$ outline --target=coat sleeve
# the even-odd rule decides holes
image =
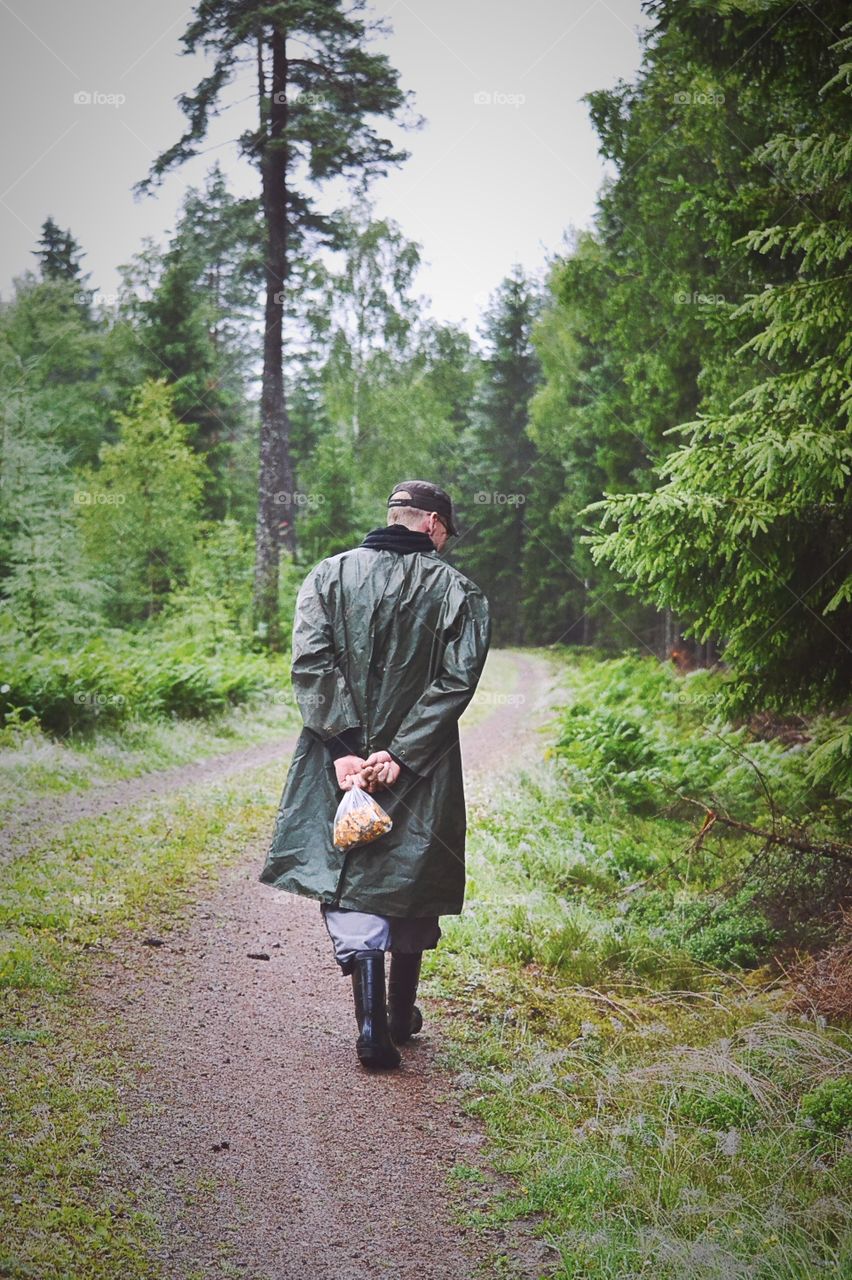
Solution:
[[[447,626],[440,670],[421,696],[409,710],[387,750],[420,776],[428,775],[451,745],[455,726],[474,694],[488,653],[491,634],[490,612],[486,596],[473,584],[469,582]]]
[[[332,758],[342,753],[340,734],[361,728],[359,718],[334,641],[334,628],[331,620],[321,563],[305,579],[297,596],[292,637],[292,684],[305,726],[327,742]]]

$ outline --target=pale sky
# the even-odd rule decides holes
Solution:
[[[381,0],[369,12],[388,16],[394,33],[370,46],[387,54],[427,123],[420,131],[387,133],[412,153],[406,164],[372,186],[377,215],[395,218],[407,237],[421,243],[424,262],[416,283],[436,318],[474,326],[489,296],[515,262],[536,273],[562,244],[566,230],[588,226],[604,170],[582,95],[634,75],[641,57],[637,32],[647,25],[638,0]],[[185,125],[176,95],[191,91],[212,63],[202,56],[182,57],[179,42],[195,6],[164,0],[0,0],[0,46],[4,50],[0,94],[5,129],[0,166],[0,295],[8,298],[13,277],[37,263],[30,253],[49,214],[83,246],[90,287],[109,295],[118,285],[117,267],[140,248],[145,235],[164,244],[187,186],[201,187],[207,170],[218,158],[236,195],[258,194],[259,175],[238,156],[234,139],[253,123],[254,68],[249,62],[225,93],[233,105],[214,122],[205,153],[174,171],[152,197],[134,201],[130,187],[146,175],[153,157],[177,140]],[[320,200],[325,209],[345,202],[345,189],[338,185]],[[74,101],[80,93],[100,100]]]

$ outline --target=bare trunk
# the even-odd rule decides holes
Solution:
[[[255,625],[270,649],[280,648],[279,595],[280,547],[295,551],[293,477],[283,375],[283,336],[284,292],[287,276],[287,151],[282,139],[287,120],[287,66],[285,34],[275,30],[271,31],[272,66],[268,123],[260,122],[265,132],[261,156],[262,194],[266,232],[266,294],[263,366],[260,412],[260,453],[254,589]],[[258,52],[260,91],[264,93],[261,45]]]
[[[590,615],[591,603],[590,580],[584,579],[583,585],[584,589],[583,598],[583,611],[581,637],[581,643],[584,647],[592,645],[593,635],[592,621]]]
[[[676,645],[678,640],[679,632],[677,621],[671,609],[666,608],[664,614],[664,652],[665,656],[669,656]]]

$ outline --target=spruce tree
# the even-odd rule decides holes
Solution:
[[[679,428],[680,443],[659,468],[660,485],[653,492],[605,497],[603,530],[594,538],[594,557],[610,563],[645,594],[691,618],[696,636],[720,635],[736,675],[731,700],[743,710],[765,705],[809,707],[844,703],[852,681],[852,495],[852,431],[849,389],[852,347],[849,331],[852,200],[847,179],[852,158],[849,65],[850,38],[827,47],[821,36],[812,37],[834,61],[834,74],[821,86],[819,128],[777,132],[764,143],[756,157],[788,216],[747,233],[744,247],[767,261],[767,274],[779,258],[788,277],[746,297],[732,318],[750,334],[729,356],[740,378],[744,369],[751,371],[752,384],[728,404],[717,393],[711,411]],[[790,119],[806,118],[811,106],[793,98],[786,104]]]
[[[500,285],[486,313],[482,334],[486,343],[481,394],[472,425],[462,444],[466,475],[458,503],[460,515],[467,525],[465,533],[452,550],[452,559],[483,588],[491,604],[495,640],[499,643],[520,643],[523,638],[523,619],[519,604],[522,597],[522,560],[525,541],[526,505],[531,486],[530,472],[537,452],[527,432],[529,404],[540,378],[540,368],[531,333],[541,305],[538,289],[518,266]]]

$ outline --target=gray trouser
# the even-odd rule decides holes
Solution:
[[[332,909],[321,903],[322,914],[334,948],[335,958],[345,974],[351,972],[355,952],[365,950],[379,950],[411,954],[436,947],[441,936],[437,916],[405,918],[391,917],[344,909]]]

